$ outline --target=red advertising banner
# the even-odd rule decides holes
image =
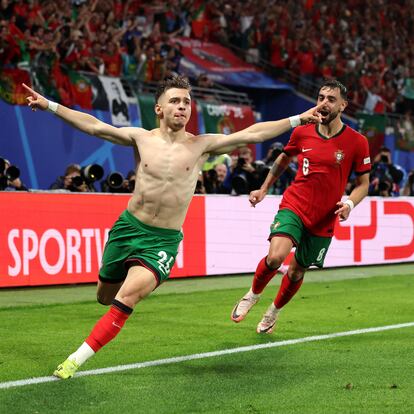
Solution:
[[[0,197],[0,212],[3,219],[0,231],[0,287],[25,286],[93,282],[97,280],[103,249],[110,229],[119,215],[127,206],[129,195],[90,194],[75,194],[21,193],[1,192]],[[183,228],[185,239],[181,245],[176,264],[172,272],[172,277],[206,275],[205,241],[204,198],[200,197],[195,199],[190,208],[189,217]]]
[[[255,72],[260,72],[254,65],[247,63],[235,54],[229,49],[216,43],[203,42],[199,40],[184,38],[178,38],[177,42],[181,44],[182,48],[182,52],[184,56],[197,65],[211,71],[226,72],[248,71]]]

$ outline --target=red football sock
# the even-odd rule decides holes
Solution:
[[[84,341],[94,350],[95,353],[110,341],[118,334],[133,310],[127,306],[116,300],[114,300],[111,307],[107,313],[97,322],[88,338]]]
[[[256,270],[253,281],[252,286],[252,290],[254,294],[258,294],[262,293],[262,292],[269,282],[275,275],[277,273],[277,269],[270,268],[266,261],[267,257],[266,255],[259,263]]]
[[[297,281],[291,281],[286,273],[282,279],[281,285],[276,298],[274,302],[275,308],[279,309],[286,305],[297,292],[301,286],[303,281],[303,277]]]

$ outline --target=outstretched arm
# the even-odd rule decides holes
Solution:
[[[319,123],[321,119],[321,115],[318,111],[321,105],[320,106],[316,106],[301,114],[296,116],[276,121],[271,121],[254,124],[245,129],[232,134],[226,135],[220,134],[208,135],[208,139],[206,139],[206,148],[203,152],[210,153],[221,153],[230,147],[244,146],[250,143],[259,143],[276,137],[288,131],[293,127],[309,123]]]
[[[28,94],[27,99],[29,107],[34,111],[38,109],[43,110],[48,110],[54,113],[66,122],[76,128],[90,135],[96,136],[116,144],[127,146],[133,146],[133,141],[130,135],[131,128],[117,128],[101,121],[91,115],[78,111],[70,109],[60,104],[50,101],[23,83],[23,85]]]

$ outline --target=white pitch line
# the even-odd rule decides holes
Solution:
[[[213,357],[243,352],[247,352],[262,349],[278,347],[297,344],[324,340],[341,337],[398,329],[410,327],[414,327],[414,322],[410,322],[400,324],[369,328],[335,333],[322,335],[312,336],[301,338],[248,346],[203,353],[182,356],[156,360],[139,363],[130,364],[78,372],[75,378],[85,376],[98,375],[148,367],[157,366]],[[0,389],[4,389],[23,386],[43,383],[55,381],[59,381],[59,379],[52,376],[40,377],[14,381],[4,382],[0,383]]]

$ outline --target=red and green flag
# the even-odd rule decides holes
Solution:
[[[197,0],[194,5],[194,10],[192,14],[192,29],[193,33],[196,38],[201,38],[203,34],[205,25],[207,25],[210,23],[206,17],[206,2],[203,0]]]
[[[31,85],[31,81],[30,79],[29,72],[24,70],[18,69],[13,69],[2,69],[0,72],[0,98],[10,104],[17,105],[24,105],[28,102],[26,100],[27,92],[22,88],[22,83],[29,85]]]
[[[198,101],[199,105],[201,106],[206,133],[215,133],[227,135],[241,130],[255,123],[254,113],[251,107],[246,105],[232,105],[211,103]],[[248,145],[252,150],[254,158],[255,156],[255,145]]]
[[[93,109],[92,100],[92,89],[90,80],[85,76],[78,72],[74,71],[69,71],[68,74],[70,85],[70,89],[73,103],[79,106],[84,109]]]
[[[370,151],[371,159],[379,152],[380,147],[384,145],[385,130],[387,123],[387,118],[385,115],[375,114],[367,114],[359,113],[358,118],[359,132],[364,135],[368,139]]]
[[[154,111],[155,103],[155,99],[153,95],[140,94],[138,98],[142,121],[142,128],[149,130],[155,129],[155,128],[159,127],[159,123]]]

